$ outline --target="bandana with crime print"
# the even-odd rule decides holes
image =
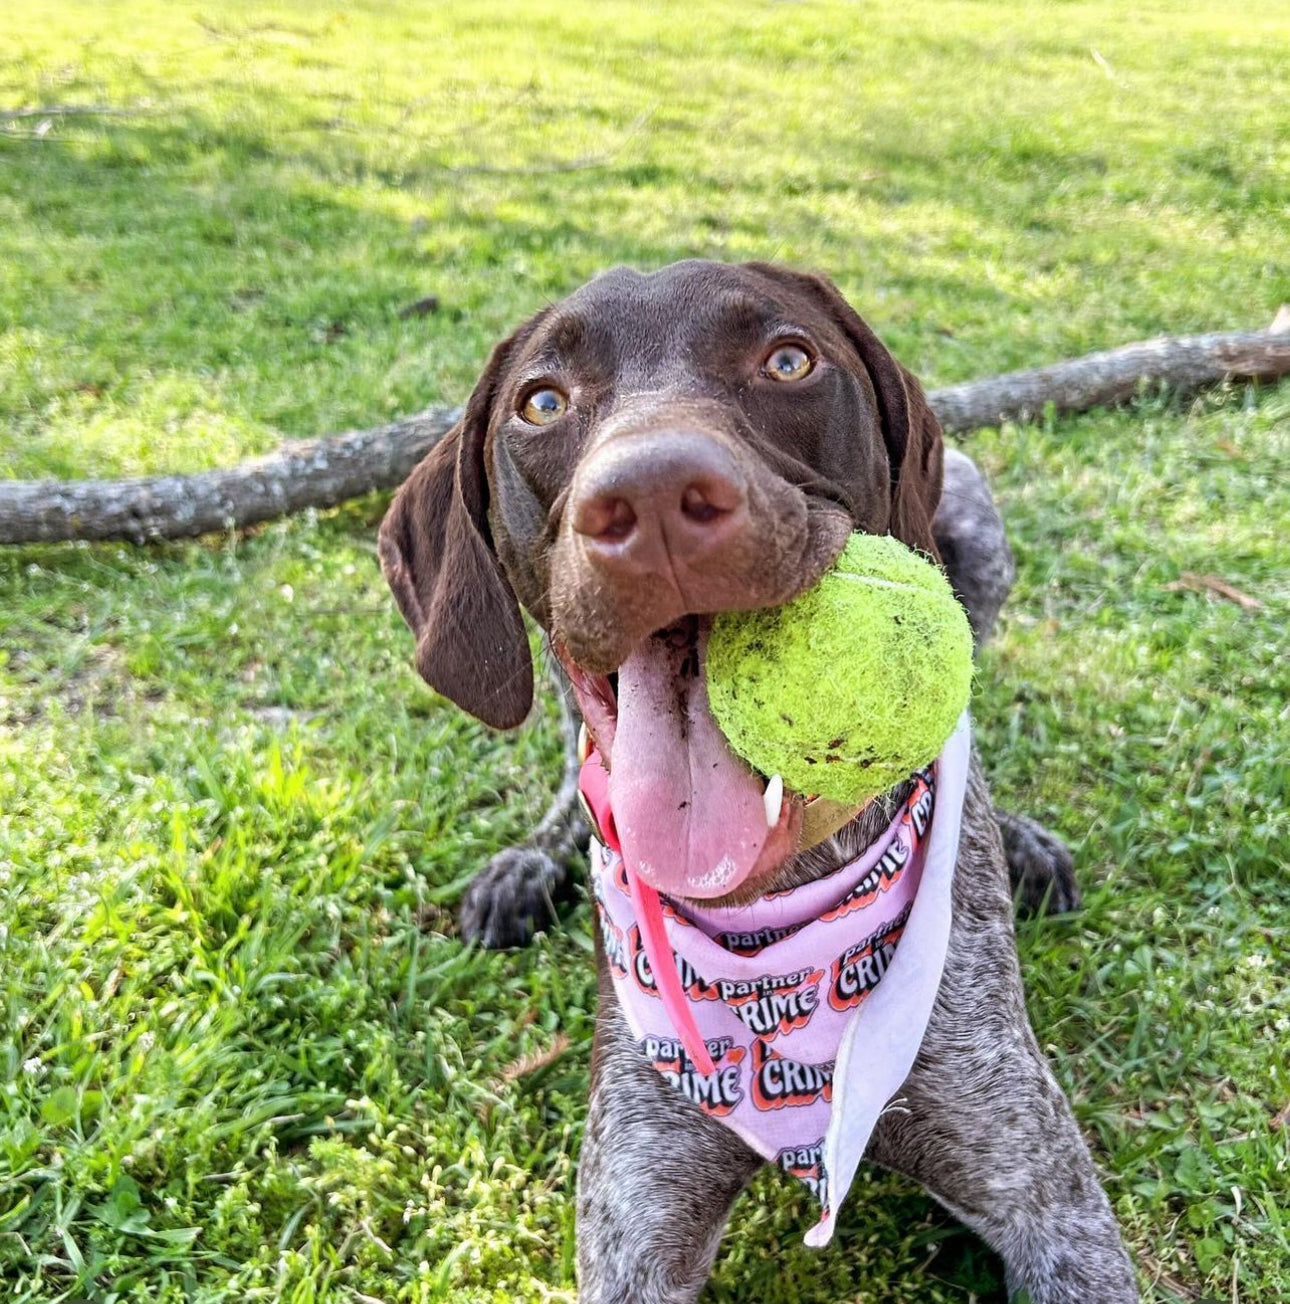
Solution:
[[[699,1109],[732,1129],[756,1152],[806,1183],[822,1204],[821,1221],[805,1235],[808,1245],[825,1245],[877,1119],[909,1073],[925,1031],[943,971],[949,934],[950,898],[970,749],[970,728],[966,713],[937,762],[916,776],[912,792],[889,826],[862,855],[828,876],[740,907],[710,908],[649,896],[616,850],[592,840],[592,884],[613,985],[641,1054]],[[662,994],[648,957],[670,951],[680,983]]]

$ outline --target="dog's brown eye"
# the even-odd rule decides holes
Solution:
[[[547,386],[543,386],[532,391],[525,397],[519,413],[525,421],[531,424],[541,426],[551,424],[565,414],[568,408],[568,398],[557,389]]]
[[[795,344],[778,346],[767,358],[763,366],[763,372],[773,380],[782,381],[796,381],[802,379],[812,371],[815,360],[805,349]]]

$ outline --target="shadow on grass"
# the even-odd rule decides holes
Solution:
[[[732,180],[680,164],[624,156],[577,172],[458,173],[440,163],[441,151],[345,134],[321,116],[304,122],[293,99],[259,88],[254,102],[220,117],[185,108],[142,117],[60,121],[44,140],[0,140],[0,197],[14,216],[4,243],[24,270],[25,288],[0,299],[17,342],[15,365],[0,374],[0,412],[10,431],[0,442],[0,472],[23,477],[129,473],[223,463],[271,447],[278,439],[361,426],[464,393],[493,340],[536,307],[617,262],[651,268],[681,257],[779,256],[811,263],[820,238],[812,204],[822,196],[862,192],[884,206],[951,202],[979,226],[978,237],[1005,242],[991,215],[896,145],[880,154],[881,180],[841,181],[820,162],[782,175],[774,205],[746,208],[750,192],[731,196]],[[1032,288],[943,264],[902,273],[901,293],[955,302],[971,318],[1022,317],[1035,306]],[[690,205],[683,221],[658,230],[643,219],[682,201]],[[934,322],[898,324],[893,342],[913,344]],[[431,293],[438,311],[407,321],[399,312]],[[847,257],[876,238],[856,227]],[[792,235],[816,229],[800,248]]]

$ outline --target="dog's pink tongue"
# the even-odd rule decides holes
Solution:
[[[706,631],[694,640],[670,633],[652,637],[620,667],[618,675],[618,721],[612,749],[610,797],[626,863],[649,885],[670,896],[716,897],[731,891],[750,875],[769,836],[763,797],[764,783],[730,750],[709,709],[704,668]]]

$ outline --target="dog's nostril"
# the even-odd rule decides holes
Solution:
[[[602,498],[585,506],[577,526],[580,533],[604,543],[619,543],[627,539],[636,527],[637,515],[631,504],[624,497]]]
[[[625,499],[620,498],[613,501],[607,522],[601,533],[600,537],[609,541],[620,541],[626,538],[636,526],[637,520],[636,513],[629,502]]]
[[[697,485],[690,485],[684,492],[681,502],[681,511],[686,518],[697,524],[709,524],[732,509],[715,500],[716,496]]]

